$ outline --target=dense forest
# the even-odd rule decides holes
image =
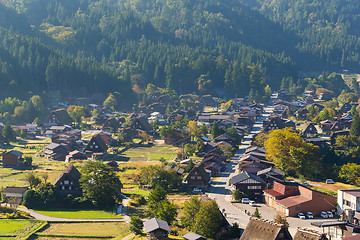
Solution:
[[[167,88],[180,93],[211,93],[226,97],[241,96],[249,94],[258,98],[263,95],[268,84],[273,89],[281,88],[282,79],[293,79],[294,83],[298,82],[299,72],[355,70],[359,67],[359,12],[360,4],[354,0],[320,0],[259,0],[255,1],[243,0],[201,0],[197,1],[183,0],[101,0],[97,1],[83,0],[2,0],[0,4],[0,81],[2,85],[0,92],[4,96],[16,96],[29,95],[23,98],[27,99],[34,94],[41,94],[59,90],[66,96],[85,96],[99,92],[118,92],[127,101],[136,100],[131,93],[131,87],[136,84],[143,89],[150,83],[162,88]]]

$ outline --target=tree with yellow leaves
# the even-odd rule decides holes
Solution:
[[[301,176],[306,177],[304,178],[314,177],[318,174],[321,166],[321,161],[319,155],[319,148],[310,143],[306,143],[300,135],[293,130],[288,128],[271,131],[268,136],[267,140],[265,141],[266,157],[269,161],[274,162],[277,167],[282,170],[288,175]]]

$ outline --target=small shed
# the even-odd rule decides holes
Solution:
[[[168,235],[171,231],[171,230],[167,222],[157,218],[153,218],[144,222],[144,227],[147,234],[147,238],[152,240],[155,239],[163,240],[168,239]]]
[[[8,203],[9,203],[14,199],[17,204],[21,204],[23,200],[23,198],[25,194],[28,189],[27,187],[7,187],[3,190],[3,194],[5,194],[5,202]]]
[[[3,163],[3,167],[12,167],[16,168],[20,167],[23,163],[23,159],[22,157],[23,153],[19,151],[15,150],[11,150],[11,151],[4,153],[2,156]]]

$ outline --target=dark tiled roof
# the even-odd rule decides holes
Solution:
[[[148,233],[153,232],[155,230],[160,229],[164,230],[168,232],[171,232],[171,230],[167,222],[160,219],[154,218],[151,219],[146,221],[145,220],[144,225],[145,231]]]
[[[48,149],[52,150],[60,146],[60,144],[56,143],[52,143],[48,145],[47,144],[46,149]]]
[[[16,150],[12,150],[3,154],[4,155],[10,154],[16,156],[16,157],[20,157],[24,154],[21,152]]]
[[[270,167],[259,171],[258,171],[257,175],[259,176],[263,174],[265,174],[269,172],[273,172],[279,175],[284,176],[285,174],[284,172],[276,168]]]
[[[205,240],[206,238],[198,234],[191,232],[188,233],[182,237],[185,238],[187,240]]]
[[[29,189],[26,187],[6,187],[3,191],[3,193],[12,193],[23,194]]]
[[[265,183],[261,178],[253,174],[249,173],[245,171],[240,174],[236,175],[231,178],[230,178],[229,182],[234,185],[245,180],[250,178],[255,180],[261,183]]]

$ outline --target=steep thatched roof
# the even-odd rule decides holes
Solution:
[[[283,238],[281,238],[281,240],[292,240],[292,238],[286,226],[284,225],[260,219],[255,218],[251,218],[240,239],[241,240],[275,240],[280,239],[280,238],[277,237],[282,233],[284,234]]]
[[[313,230],[304,229],[298,228],[298,229],[294,237],[294,240],[328,240],[328,238],[326,236],[326,234],[320,233]]]

